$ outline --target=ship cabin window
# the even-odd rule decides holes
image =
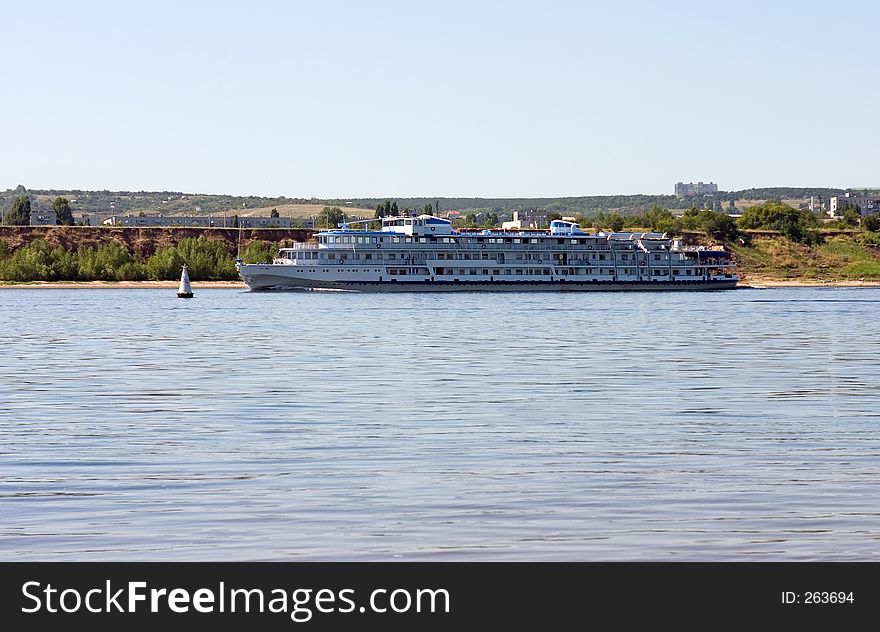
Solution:
[[[489,274],[489,270],[487,269],[482,269],[482,273],[483,275],[487,275]]]
[[[578,240],[576,239],[570,239],[570,243],[573,244],[578,244]]]
[[[364,258],[367,260],[371,260],[372,258],[372,254],[370,253],[366,253]]]
[[[406,237],[405,239],[405,243],[412,243],[412,238],[410,237]]]
[[[400,237],[391,237],[392,243],[400,243]]]
[[[335,259],[335,253],[330,253],[327,255],[328,259]]]
[[[493,269],[492,275],[499,275],[501,274],[500,269]]]
[[[513,243],[517,243],[515,244],[521,243],[522,240],[519,238],[514,238],[513,241]]]
[[[601,260],[605,260],[605,254],[599,254],[598,259]]]
[[[396,259],[396,254],[394,253],[388,253],[387,257],[389,260],[393,260]]]

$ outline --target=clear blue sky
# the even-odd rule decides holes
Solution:
[[[154,190],[241,194],[334,197],[379,196],[446,196],[523,197],[671,192],[675,181],[715,181],[725,190],[765,186],[880,186],[880,50],[876,32],[880,11],[877,1],[611,2],[381,2],[245,2],[5,2],[0,39],[0,187]]]

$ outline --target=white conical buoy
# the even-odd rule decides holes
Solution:
[[[180,282],[177,295],[178,298],[192,298],[193,296],[188,273],[188,266],[184,263],[182,271]]]

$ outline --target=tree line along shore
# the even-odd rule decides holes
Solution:
[[[178,279],[182,265],[187,264],[193,281],[238,281],[234,260],[238,254],[247,264],[270,260],[278,248],[309,239],[313,231],[298,229],[141,228],[51,226],[0,226],[0,283],[100,281],[158,281]],[[600,214],[580,221],[586,230],[653,230],[680,236],[690,243],[722,245],[732,253],[740,275],[746,280],[859,281],[880,282],[880,216],[849,217],[829,225],[808,211],[773,202],[752,207],[736,220],[723,212],[693,209],[677,217],[659,206],[635,215]]]

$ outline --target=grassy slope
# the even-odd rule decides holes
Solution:
[[[781,237],[755,237],[750,246],[731,245],[740,274],[746,279],[813,279],[827,281],[842,280],[880,281],[880,249],[858,243],[850,236],[841,236],[828,237],[825,243],[817,246],[805,246]]]

